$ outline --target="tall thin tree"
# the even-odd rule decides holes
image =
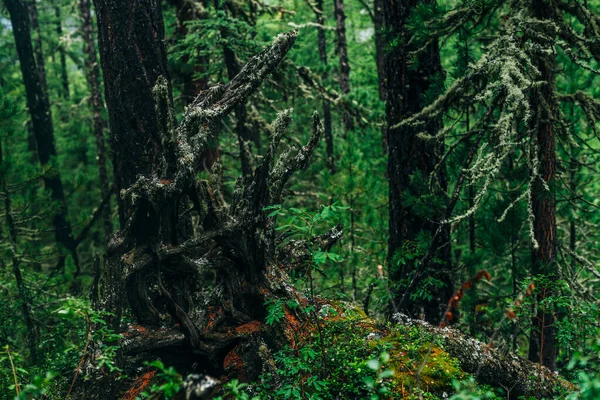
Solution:
[[[442,73],[438,44],[434,42],[418,53],[417,66],[412,65],[411,52],[416,50],[415,46],[410,44],[412,34],[407,27],[407,22],[411,12],[417,4],[416,0],[383,0],[384,24],[388,41],[385,57],[386,107],[388,155],[389,203],[389,227],[388,260],[391,280],[395,283],[410,278],[417,267],[409,262],[403,267],[391,265],[397,252],[407,243],[414,242],[422,231],[433,237],[438,227],[436,223],[421,215],[410,205],[405,204],[406,197],[412,193],[411,180],[414,173],[426,177],[435,174],[433,190],[438,192],[446,190],[446,179],[442,170],[436,170],[436,164],[441,152],[440,145],[434,141],[425,141],[417,136],[423,129],[419,130],[411,126],[404,125],[398,128],[393,127],[404,119],[422,110],[425,105],[425,93],[429,90],[436,75]],[[419,315],[423,310],[426,320],[438,323],[446,304],[452,293],[451,279],[448,272],[451,264],[449,237],[449,227],[445,227],[440,235],[436,236],[436,257],[440,262],[430,262],[428,276],[437,278],[438,286],[431,290],[432,300],[408,303],[405,308],[413,314]],[[433,134],[441,128],[442,122],[439,117],[427,122],[426,131]],[[404,288],[400,287],[393,293],[394,301],[403,296]]]
[[[555,323],[556,317],[553,304],[544,304],[557,293],[554,285],[557,278],[557,245],[556,200],[554,192],[557,160],[556,153],[556,129],[553,122],[556,107],[555,102],[556,57],[553,50],[554,43],[542,43],[547,47],[547,51],[539,52],[535,60],[543,84],[534,93],[532,102],[535,112],[533,120],[536,145],[538,153],[540,179],[536,180],[532,193],[532,204],[534,219],[534,230],[535,246],[533,250],[533,274],[539,277],[537,292],[537,306],[532,319],[532,327],[530,336],[529,359],[546,366],[552,370],[556,369]],[[557,11],[552,1],[546,0],[532,0],[531,5],[532,16],[542,21],[555,20]],[[548,24],[545,33],[549,38],[556,38],[556,33],[554,24]]]
[[[86,76],[90,92],[90,103],[92,114],[92,129],[96,144],[97,154],[96,161],[98,169],[100,192],[103,199],[109,196],[110,185],[109,185],[107,168],[106,164],[107,160],[107,154],[105,138],[104,134],[106,126],[102,115],[103,105],[102,96],[100,90],[100,67],[97,59],[93,24],[92,20],[90,0],[79,0],[78,5],[82,21],[83,52],[85,56]],[[107,240],[112,231],[112,222],[110,206],[110,201],[102,209],[102,215],[105,237]]]
[[[59,169],[55,162],[57,154],[55,147],[53,125],[49,102],[45,87],[45,83],[41,77],[45,76],[43,62],[43,57],[35,59],[31,40],[29,10],[23,0],[4,0],[10,15],[14,35],[24,84],[26,90],[27,104],[31,117],[33,130],[37,146],[38,155],[41,166],[44,171],[42,178],[45,188],[49,191],[55,208],[52,215],[52,224],[54,229],[56,242],[71,254],[76,267],[79,272],[79,260],[77,255],[76,244],[72,234],[72,229],[68,220],[67,209],[62,181]],[[65,261],[65,255],[61,249],[59,255],[58,269],[63,268]]]

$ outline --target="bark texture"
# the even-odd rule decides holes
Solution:
[[[384,23],[383,0],[374,0],[374,24],[375,34],[376,56],[376,61],[378,77],[378,84],[380,100],[385,101],[387,93],[386,84],[385,59],[385,46],[384,27]]]
[[[513,353],[500,351],[487,344],[467,336],[456,330],[448,328],[436,328],[422,321],[413,320],[404,315],[398,314],[393,316],[401,325],[412,326],[417,325],[437,336],[441,335],[444,340],[443,350],[460,361],[462,371],[474,374],[477,381],[481,383],[504,388],[507,392],[507,398],[519,398],[520,396],[544,399],[553,398],[575,390],[575,386],[569,382],[564,380],[547,368],[517,356]]]
[[[86,76],[90,90],[90,103],[92,114],[92,130],[96,143],[97,153],[96,162],[98,167],[100,191],[103,199],[109,196],[109,187],[107,167],[107,153],[104,133],[105,131],[105,123],[102,117],[103,103],[100,88],[100,67],[97,59],[95,42],[95,38],[91,12],[91,4],[90,0],[79,0],[78,5],[82,21],[83,51],[85,55]],[[102,210],[102,218],[106,241],[112,232],[112,222],[110,204],[109,200]]]
[[[215,164],[210,181],[197,181],[198,160],[225,117],[245,102],[280,62],[295,42],[297,32],[282,34],[265,50],[250,59],[228,83],[203,91],[190,106],[181,123],[177,124],[172,113],[172,97],[166,69],[160,1],[134,2],[129,13],[123,13],[120,0],[96,0],[102,64],[110,119],[115,179],[121,194],[121,228],[109,242],[100,306],[114,314],[109,323],[118,331],[121,314],[130,313],[139,326],[131,326],[124,332],[123,353],[126,358],[153,357],[160,353],[167,364],[177,364],[181,372],[190,372],[193,365],[216,376],[231,374],[249,379],[256,378],[269,358],[270,349],[276,349],[294,339],[285,326],[269,327],[264,324],[266,300],[276,298],[295,299],[306,305],[306,299],[287,284],[287,277],[275,233],[275,222],[264,207],[281,203],[285,184],[293,172],[306,166],[322,132],[322,126],[315,114],[312,138],[307,145],[277,160],[278,146],[291,121],[290,111],[282,112],[270,128],[272,141],[259,165],[238,181],[232,198],[225,202],[219,163]],[[199,225],[195,231],[188,225],[192,214]],[[208,273],[215,278],[204,279]]]
[[[323,14],[323,0],[317,0],[314,7],[312,7],[316,17],[318,41],[319,56],[322,64],[323,72],[320,76],[324,85],[327,81],[328,75],[327,42],[326,41],[324,25],[325,22]],[[323,99],[324,134],[326,145],[326,164],[329,171],[333,174],[335,173],[335,165],[334,150],[331,115],[331,104],[327,99]],[[309,4],[312,5],[309,0]]]
[[[169,144],[163,142],[158,134],[160,130],[155,111],[155,102],[152,90],[161,76],[169,82],[164,39],[164,27],[159,0],[151,0],[133,4],[129,13],[123,13],[124,2],[117,0],[94,0],[97,18],[99,49],[111,132],[110,141],[117,194],[133,185],[139,176],[149,177],[163,167],[163,155],[169,153],[165,148]],[[126,220],[131,204],[118,195],[120,220],[122,228]],[[168,168],[172,168],[173,160],[169,160]]]
[[[534,226],[534,236],[538,246],[533,249],[533,262],[532,271],[535,276],[543,275],[544,279],[540,280],[536,289],[537,305],[532,320],[532,327],[530,337],[529,359],[545,366],[552,370],[556,369],[555,324],[556,316],[553,304],[543,305],[544,300],[553,297],[555,293],[554,284],[557,278],[557,245],[556,202],[554,190],[554,184],[557,160],[556,155],[555,130],[553,124],[555,106],[555,94],[554,94],[556,66],[553,40],[542,44],[548,51],[537,55],[536,64],[543,82],[534,95],[533,103],[536,108],[534,121],[537,141],[540,179],[536,181],[532,197],[532,206],[535,219]],[[545,0],[533,0],[531,4],[533,16],[541,20],[554,20],[556,11],[553,2]],[[546,34],[548,38],[555,38],[556,34],[553,25],[548,25]]]
[[[347,44],[345,24],[345,19],[346,19],[343,0],[334,0],[334,12],[336,20],[337,50],[339,56],[340,72],[339,78],[340,90],[343,96],[350,93],[350,68],[347,49]],[[344,111],[342,118],[344,133],[345,136],[349,131],[353,129],[353,123],[351,115],[346,111]]]
[[[69,83],[67,66],[66,59],[66,54],[63,43],[59,43],[60,72],[61,83],[62,85],[62,94],[64,98],[68,100],[70,96],[69,87]],[[63,34],[62,26],[62,22],[61,11],[59,6],[55,6],[56,27],[56,31],[59,41]]]
[[[408,125],[397,128],[390,128],[409,116],[422,110],[425,105],[424,96],[436,74],[442,73],[438,45],[434,42],[418,54],[418,68],[412,67],[410,52],[416,50],[408,44],[412,35],[405,25],[411,11],[418,2],[414,0],[383,0],[384,24],[389,40],[396,39],[399,43],[393,46],[388,44],[385,60],[385,67],[387,98],[386,107],[388,154],[389,203],[389,227],[388,260],[390,264],[394,256],[406,241],[414,241],[421,230],[436,237],[436,256],[441,262],[430,261],[428,266],[418,266],[428,268],[427,276],[435,277],[442,282],[443,287],[432,289],[433,300],[414,304],[405,301],[406,310],[413,315],[424,313],[426,320],[436,323],[440,321],[446,304],[452,293],[451,281],[449,272],[451,263],[449,239],[449,227],[444,228],[440,235],[434,235],[439,225],[419,215],[411,206],[404,205],[404,197],[409,194],[417,195],[411,186],[411,175],[418,172],[426,179],[434,172],[432,191],[446,191],[446,181],[443,171],[434,169],[442,151],[442,145],[433,141],[425,141],[417,136],[423,129],[432,135],[440,128],[442,122],[439,118],[428,122],[425,128],[418,129]],[[401,268],[390,267],[390,279],[394,282],[409,278],[416,266],[409,263]],[[394,293],[396,300],[403,296],[404,289],[400,288],[398,293]]]
[[[35,8],[33,3],[29,9],[23,0],[5,0],[5,4],[9,12],[27,98],[27,106],[31,115],[32,127],[35,139],[39,161],[43,170],[49,170],[41,176],[45,187],[50,193],[54,208],[52,212],[52,224],[54,228],[56,242],[72,255],[75,266],[79,272],[79,263],[76,248],[76,243],[73,237],[71,226],[68,221],[67,208],[60,172],[55,164],[56,152],[52,119],[49,102],[46,90],[45,75],[40,46],[38,59],[35,58],[31,39],[29,12]],[[59,255],[58,270],[64,266],[65,258],[63,250],[59,248]]]

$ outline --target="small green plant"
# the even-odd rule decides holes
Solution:
[[[506,398],[500,396],[487,386],[483,386],[477,383],[472,375],[469,379],[463,380],[453,380],[452,385],[455,391],[455,392],[450,398],[450,400],[492,400]]]
[[[267,316],[265,318],[265,323],[268,325],[273,325],[279,323],[284,317],[285,313],[284,306],[284,302],[279,299],[268,299],[265,304],[267,312]]]
[[[390,354],[386,352],[382,352],[378,358],[370,360],[367,365],[370,369],[376,372],[377,376],[376,378],[369,376],[364,377],[364,382],[367,387],[372,393],[370,396],[370,400],[378,400],[382,398],[382,396],[390,394],[390,390],[386,385],[386,380],[388,380],[394,376],[394,371],[386,368],[386,364],[390,361]]]
[[[22,389],[19,396],[15,399],[21,400],[32,399],[38,399],[45,398],[50,395],[50,385],[57,375],[56,373],[49,371],[44,376],[40,375],[36,375],[31,382],[26,384]]]
[[[106,319],[110,314],[106,312],[99,311],[92,308],[87,301],[74,298],[68,298],[63,301],[63,305],[54,312],[66,321],[72,321],[81,325],[85,323],[85,329],[81,331],[83,339],[83,349],[79,349],[80,345],[72,349],[74,352],[73,357],[77,354],[83,359],[87,350],[88,345],[92,341],[99,345],[97,359],[98,367],[110,373],[117,373],[117,379],[121,379],[125,377],[122,372],[116,361],[119,348],[119,342],[123,337],[107,325]]]
[[[140,399],[149,398],[156,394],[161,394],[166,400],[171,399],[181,390],[182,379],[181,375],[172,367],[166,367],[160,360],[156,360],[145,364],[148,366],[155,368],[158,370],[156,377],[159,382],[160,383],[154,384],[150,387],[149,391],[145,391],[140,394]]]
[[[567,370],[572,371],[577,371],[576,379],[578,384],[578,391],[569,394],[566,398],[568,400],[590,400],[600,398],[600,374],[597,369],[600,353],[600,331],[596,331],[596,338],[589,347],[591,351],[585,354],[580,352],[576,352],[567,366]]]
[[[248,387],[248,385],[244,383],[240,383],[237,379],[233,379],[222,387],[225,391],[224,396],[215,397],[213,400],[222,400],[226,399],[233,400],[258,400],[261,399],[257,396],[253,396],[247,393],[246,390]]]

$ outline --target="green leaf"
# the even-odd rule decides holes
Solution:
[[[373,370],[378,370],[380,367],[380,362],[374,358],[367,363],[368,367],[372,369]]]
[[[394,374],[395,373],[391,370],[387,370],[387,369],[383,371],[379,374],[379,376],[382,380],[383,379],[392,377]]]

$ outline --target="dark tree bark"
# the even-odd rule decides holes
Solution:
[[[170,144],[161,142],[159,122],[156,117],[154,97],[152,91],[159,77],[168,78],[168,74],[162,15],[158,0],[151,0],[133,4],[131,13],[122,13],[123,3],[117,0],[94,0],[98,21],[99,47],[111,134],[110,141],[114,171],[115,187],[117,193],[132,186],[139,176],[150,177],[162,167],[165,150]],[[131,204],[118,195],[120,226],[124,226]],[[171,174],[174,167],[172,158],[166,167],[165,174]]]
[[[434,171],[442,150],[441,145],[435,142],[425,141],[417,137],[418,131],[410,126],[391,128],[404,119],[424,108],[424,94],[428,90],[435,75],[443,72],[440,62],[438,44],[434,43],[418,54],[419,68],[415,70],[411,65],[409,53],[415,49],[407,45],[412,35],[405,25],[411,10],[418,2],[414,0],[397,1],[393,0],[384,0],[383,6],[385,19],[384,26],[389,39],[400,39],[400,44],[390,48],[385,57],[387,99],[386,108],[388,148],[389,210],[390,214],[389,227],[388,260],[390,264],[390,278],[393,283],[409,278],[415,269],[415,265],[409,264],[401,268],[392,267],[391,262],[396,252],[400,250],[406,241],[414,241],[421,230],[434,236],[439,225],[419,215],[411,207],[404,204],[403,197],[412,192],[411,183],[411,175],[418,172],[426,178],[435,172],[435,186],[430,190],[439,191],[446,191],[446,180],[442,170]],[[436,323],[440,321],[447,302],[453,292],[449,272],[451,263],[449,237],[449,227],[445,227],[436,240],[435,258],[439,259],[442,263],[429,262],[427,276],[435,277],[443,283],[442,287],[433,289],[433,300],[415,304],[405,300],[406,310],[413,315],[419,315],[423,310],[426,320]],[[427,123],[426,130],[433,134],[441,127],[442,122],[439,118]],[[403,297],[403,287],[393,294],[396,300]]]
[[[375,0],[373,5],[374,9],[373,18],[375,33],[376,63],[378,79],[379,97],[381,101],[385,101],[387,96],[385,62],[385,48],[384,23],[383,0]],[[383,154],[387,154],[388,150],[386,128],[384,124],[381,129],[382,135],[382,148]]]
[[[556,67],[555,54],[551,52],[545,53],[539,52],[536,57],[536,66],[540,73],[543,83],[534,95],[533,104],[537,107],[535,117],[536,139],[538,148],[539,172],[541,179],[537,179],[533,189],[532,202],[534,218],[534,236],[537,246],[533,251],[533,276],[544,277],[538,281],[536,292],[537,306],[534,312],[530,337],[529,359],[554,370],[556,366],[555,328],[556,316],[553,304],[541,305],[544,300],[553,297],[556,293],[554,286],[557,278],[557,243],[556,202],[554,190],[554,181],[557,160],[556,155],[555,132],[553,124],[555,106],[555,75]],[[541,20],[554,20],[556,12],[553,2],[546,0],[532,0],[531,7],[533,16]],[[554,27],[549,25],[546,34],[551,38],[557,36]],[[554,46],[554,42],[542,43],[551,51]]]
[[[60,68],[62,88],[63,92],[63,97],[68,100],[70,96],[69,89],[69,84],[67,67],[66,60],[66,53],[63,45],[59,45],[59,55],[61,68]],[[62,22],[61,11],[59,6],[55,6],[56,28],[56,32],[58,36],[59,40],[63,33],[62,28]]]
[[[384,25],[384,19],[383,0],[374,0],[374,14],[373,12],[374,19],[376,58],[377,71],[378,75],[378,80],[379,96],[380,100],[385,101],[387,93],[386,86],[385,59],[385,48]]]
[[[70,252],[78,273],[79,271],[79,262],[76,249],[76,243],[73,238],[71,226],[68,221],[66,204],[60,172],[57,165],[53,165],[57,155],[55,146],[52,119],[48,98],[45,88],[45,77],[44,66],[38,63],[43,61],[43,57],[35,59],[31,41],[29,12],[23,0],[4,0],[10,15],[22,74],[27,96],[27,105],[30,113],[36,142],[39,161],[43,170],[50,168],[42,177],[46,189],[50,192],[52,200],[56,208],[53,212],[52,219],[57,244]],[[58,270],[64,266],[65,257],[61,250],[59,255]]]
[[[310,1],[308,2],[316,16],[318,43],[319,56],[322,64],[323,72],[321,76],[324,85],[327,81],[328,77],[327,66],[328,62],[327,57],[327,46],[324,27],[323,6],[323,0],[317,0],[314,7]],[[335,174],[335,166],[334,149],[332,129],[331,112],[331,105],[327,99],[323,99],[324,133],[326,145],[326,165],[331,174]]]
[[[42,86],[43,91],[46,97],[47,95],[47,84],[45,68],[44,66],[43,49],[40,30],[36,0],[26,0],[31,24],[31,30],[35,35],[33,39],[33,49],[40,81]]]
[[[334,0],[334,12],[336,20],[337,50],[339,56],[340,70],[339,82],[340,84],[340,90],[343,95],[346,95],[350,93],[350,81],[349,77],[350,73],[350,67],[348,58],[345,22],[346,17],[345,14],[343,0]],[[344,136],[351,130],[353,129],[353,123],[351,115],[345,110],[342,117],[343,121]]]
[[[236,371],[250,379],[257,377],[265,363],[263,348],[276,349],[293,338],[285,322],[276,328],[264,325],[266,300],[276,298],[295,299],[306,305],[306,299],[284,282],[288,279],[276,244],[275,224],[264,207],[281,203],[284,185],[294,171],[306,166],[322,131],[318,118],[314,119],[314,136],[294,157],[276,161],[277,147],[291,120],[289,112],[281,113],[271,128],[272,143],[252,174],[239,180],[229,205],[224,202],[220,170],[216,169],[210,181],[197,181],[198,159],[226,116],[247,100],[269,73],[275,69],[296,40],[296,31],[279,35],[271,46],[251,59],[229,83],[201,92],[178,125],[173,117],[171,88],[168,79],[161,8],[159,0],[128,3],[128,13],[123,13],[123,0],[95,0],[98,20],[100,51],[110,120],[115,180],[120,194],[121,229],[115,233],[108,247],[100,306],[114,314],[108,323],[118,330],[122,312],[130,312],[135,320],[144,327],[143,333],[131,327],[122,348],[124,358],[144,352],[148,358],[162,350],[164,362],[171,363],[181,354],[178,372],[190,371],[193,363],[218,376]],[[209,270],[215,275],[213,290],[202,290],[203,276]],[[187,225],[190,213],[197,214],[200,226],[196,237]],[[301,261],[305,247],[297,250],[294,259]]]
[[[82,20],[83,51],[85,55],[86,75],[90,91],[90,103],[92,114],[92,130],[96,142],[97,154],[96,161],[98,169],[100,192],[103,199],[109,196],[109,186],[106,162],[107,162],[105,138],[104,134],[105,128],[105,123],[102,117],[103,103],[100,88],[100,70],[97,58],[96,51],[93,25],[92,21],[90,0],[79,0],[78,5]],[[110,205],[109,200],[102,210],[102,216],[105,238],[107,241],[112,231],[112,223]]]

